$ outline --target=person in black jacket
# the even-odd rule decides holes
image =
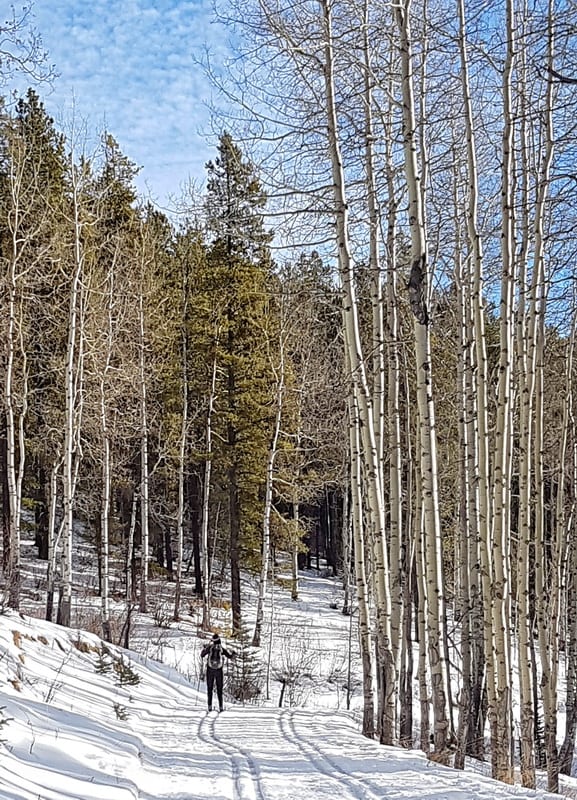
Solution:
[[[234,653],[230,652],[224,648],[220,639],[219,635],[215,633],[212,638],[211,642],[204,647],[201,652],[201,658],[208,657],[206,673],[207,685],[208,710],[212,712],[213,692],[214,685],[216,681],[217,696],[219,705],[219,711],[223,711],[223,671],[224,657],[231,659],[235,657]]]

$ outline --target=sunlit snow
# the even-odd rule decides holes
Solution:
[[[228,704],[223,714],[206,712],[205,686],[198,669],[198,654],[203,641],[192,628],[185,635],[176,630],[140,632],[140,646],[148,636],[149,651],[169,653],[180,671],[147,657],[105,645],[94,634],[67,629],[12,612],[0,615],[0,674],[2,678],[1,717],[0,800],[238,800],[448,800],[498,800],[502,798],[553,798],[548,794],[502,785],[475,771],[459,772],[428,760],[420,751],[385,747],[361,736],[357,714],[346,710],[341,698],[328,709],[328,698],[313,682],[303,705],[278,708],[278,695],[257,705]],[[332,634],[345,645],[349,621],[330,607],[331,582],[311,581],[302,604],[287,605],[283,625],[297,625],[313,650],[332,660],[329,668],[334,670],[335,653],[325,646]],[[290,637],[298,651],[299,635]]]

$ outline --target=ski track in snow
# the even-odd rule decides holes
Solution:
[[[382,788],[373,791],[368,784],[347,773],[333,760],[307,738],[297,731],[295,720],[296,711],[292,709],[283,709],[278,717],[278,722],[282,736],[288,742],[294,744],[310,764],[327,779],[338,783],[339,790],[335,797],[343,798],[343,790],[355,800],[380,800],[383,796]],[[310,714],[306,719],[310,721]]]
[[[222,753],[228,757],[231,767],[234,791],[234,800],[268,800],[263,790],[260,770],[256,762],[248,752],[237,745],[233,745],[223,741],[216,733],[216,723],[217,717],[215,712],[207,712],[200,720],[197,731],[199,739],[210,746],[216,746]]]

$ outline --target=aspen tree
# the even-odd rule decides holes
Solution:
[[[56,131],[36,93],[30,89],[25,97],[17,101],[14,115],[3,114],[1,131],[2,163],[0,169],[0,202],[2,210],[0,230],[0,247],[3,318],[5,326],[4,349],[4,370],[2,378],[2,460],[0,471],[2,478],[4,541],[3,557],[7,571],[8,603],[19,603],[20,565],[20,532],[22,503],[26,474],[36,470],[38,483],[37,498],[39,507],[45,491],[42,463],[46,445],[44,437],[46,431],[38,432],[32,424],[49,416],[44,407],[46,380],[39,372],[45,367],[43,359],[43,324],[51,313],[39,300],[54,293],[51,283],[56,268],[51,257],[54,251],[53,242],[59,240],[56,230],[61,221],[62,196],[66,170],[63,139]],[[41,553],[46,554],[46,537],[43,529],[40,544]]]
[[[348,229],[348,209],[335,100],[333,31],[330,1],[320,0],[323,21],[325,98],[328,127],[328,140],[333,182],[334,212],[337,238],[339,269],[342,284],[345,339],[361,424],[364,470],[367,492],[367,505],[369,510],[374,561],[373,578],[376,593],[377,623],[377,649],[380,675],[379,720],[380,739],[384,743],[392,744],[396,733],[396,717],[395,700],[396,684],[395,667],[391,641],[390,619],[391,607],[388,554],[384,543],[385,523],[382,472],[374,429],[371,392],[368,383],[359,332],[358,311]]]
[[[278,363],[275,354],[270,352],[270,344],[268,348],[270,365],[276,384],[274,401],[275,405],[275,413],[273,427],[266,462],[266,473],[265,477],[261,561],[261,570],[259,579],[255,626],[252,641],[253,647],[260,647],[264,617],[266,597],[269,580],[269,576],[271,549],[271,517],[273,509],[273,498],[275,475],[275,463],[277,458],[283,412],[286,376],[285,351],[285,326],[281,299],[281,319],[278,346]],[[269,334],[265,331],[264,335],[268,345]]]
[[[150,517],[150,477],[149,454],[148,397],[147,377],[148,373],[147,342],[147,334],[145,314],[145,278],[148,266],[145,231],[142,222],[139,240],[140,247],[137,284],[138,346],[139,423],[140,455],[139,493],[140,497],[140,530],[141,536],[140,559],[140,577],[139,610],[144,614],[147,610],[147,592],[149,571],[150,531],[149,525]]]
[[[211,487],[211,478],[213,451],[213,416],[216,398],[217,368],[217,360],[218,332],[215,338],[212,358],[211,379],[206,411],[205,434],[205,442],[206,458],[204,468],[201,527],[201,546],[203,569],[203,603],[202,626],[204,630],[210,630],[211,576],[209,544],[210,497]]]
[[[494,656],[496,693],[494,706],[489,705],[488,714],[494,733],[492,744],[493,777],[506,783],[513,783],[511,664],[511,604],[510,545],[509,538],[511,507],[512,435],[513,385],[512,381],[514,294],[516,275],[514,245],[515,228],[514,205],[514,127],[512,91],[512,77],[516,60],[515,39],[515,13],[513,0],[506,0],[505,7],[506,50],[502,75],[503,126],[502,135],[501,206],[501,265],[499,361],[492,484],[492,499],[491,541],[486,544],[488,551],[485,556],[493,565],[491,589],[488,595],[492,601],[492,630],[494,638]]]
[[[542,459],[544,430],[543,405],[543,384],[546,287],[545,266],[546,208],[550,190],[550,178],[555,145],[553,116],[554,96],[554,82],[550,71],[554,63],[554,8],[551,0],[548,4],[547,39],[547,56],[549,75],[546,83],[544,100],[540,115],[543,127],[539,174],[537,180],[534,216],[534,243],[527,342],[528,354],[527,376],[535,395],[535,427],[533,453],[536,489],[533,511],[535,518],[535,586],[543,710],[548,782],[548,791],[559,792],[559,763],[557,745],[557,691],[559,660],[561,569],[565,559],[566,535],[562,512],[563,502],[559,498],[558,514],[552,533],[550,569],[546,575],[544,472]],[[565,456],[563,444],[567,429],[564,425],[561,435],[560,453],[563,461]],[[562,498],[562,479],[557,488]]]
[[[25,258],[28,243],[23,224],[30,211],[26,188],[26,142],[8,132],[8,171],[4,178],[7,206],[6,212],[7,226],[2,249],[3,265],[6,269],[5,284],[7,291],[7,326],[3,404],[5,415],[6,445],[6,477],[8,506],[3,511],[8,520],[8,534],[6,538],[4,555],[7,574],[7,602],[10,607],[18,610],[20,601],[20,544],[22,497],[22,486],[25,464],[25,448],[24,421],[26,416],[28,387],[24,327],[24,316],[23,284],[27,272]]]
[[[71,240],[67,333],[67,341],[65,357],[63,390],[65,396],[62,479],[63,528],[62,537],[61,584],[58,607],[57,623],[69,627],[72,621],[74,509],[80,457],[80,433],[82,410],[84,340],[83,287],[82,283],[86,264],[85,233],[84,229],[87,222],[86,198],[85,194],[88,172],[86,164],[75,165],[71,154],[69,165],[71,196],[70,214]]]
[[[566,775],[571,774],[577,729],[577,544],[575,536],[575,494],[573,490],[567,504],[566,517],[559,513],[558,525],[566,521],[567,551],[566,574],[565,619],[566,633],[565,637],[566,679],[566,715],[564,737],[559,752],[559,771]],[[576,427],[573,384],[575,337],[577,318],[574,311],[570,332],[565,345],[566,357],[565,388],[563,410],[563,422],[567,432],[573,432],[571,437],[563,437],[561,446],[560,459],[567,457],[568,462],[567,477],[571,486],[577,486],[577,441],[574,434]],[[565,469],[560,465],[559,470],[559,495],[564,494],[560,483]]]
[[[112,641],[110,618],[110,594],[109,590],[110,576],[110,542],[109,529],[111,506],[112,482],[111,436],[109,420],[108,401],[109,376],[113,354],[113,350],[115,303],[115,295],[118,289],[116,279],[117,266],[114,258],[108,269],[107,282],[108,286],[107,297],[107,322],[105,331],[104,356],[104,363],[99,382],[100,398],[100,423],[102,443],[102,484],[100,518],[101,582],[101,612],[102,634],[105,641]]]
[[[399,41],[403,106],[403,138],[405,170],[409,197],[409,213],[411,240],[411,266],[408,290],[414,318],[414,331],[417,372],[417,394],[418,406],[420,487],[422,496],[426,569],[428,648],[434,722],[435,757],[442,761],[447,760],[450,731],[447,664],[445,660],[444,645],[446,633],[441,553],[441,537],[438,500],[438,486],[434,407],[431,366],[429,319],[430,266],[427,261],[427,248],[423,201],[424,190],[418,168],[415,109],[411,49],[410,0],[404,0],[394,8]]]
[[[369,583],[365,558],[365,545],[363,529],[362,465],[360,431],[360,421],[355,394],[348,393],[351,481],[350,485],[351,497],[351,520],[353,541],[355,585],[359,619],[359,630],[363,683],[363,716],[362,733],[368,738],[375,738],[375,719],[371,630],[369,591]]]
[[[470,438],[470,453],[472,460],[469,478],[474,478],[473,486],[477,486],[470,503],[471,543],[475,560],[477,541],[480,546],[481,582],[483,617],[482,627],[485,653],[487,694],[489,707],[496,708],[495,655],[491,606],[492,568],[490,537],[491,517],[490,494],[490,451],[488,409],[488,370],[485,326],[483,250],[479,222],[479,185],[475,134],[469,73],[468,42],[465,5],[463,0],[458,1],[460,67],[461,86],[463,97],[467,168],[466,218],[468,246],[470,262],[470,289],[474,350],[472,358],[474,394],[471,399],[474,423]],[[480,689],[473,709],[480,715],[481,705]],[[473,613],[473,622],[479,620],[476,607]],[[496,733],[494,724],[491,731],[494,741]],[[474,634],[474,640],[477,644],[480,638]],[[479,644],[475,648],[478,655]]]
[[[184,558],[184,525],[185,503],[184,493],[188,427],[188,407],[189,403],[188,390],[188,353],[187,334],[184,329],[187,316],[187,305],[186,290],[183,288],[183,319],[182,344],[182,402],[181,425],[178,459],[178,490],[176,523],[177,545],[177,562],[175,574],[175,586],[174,619],[178,620],[180,616],[180,607],[182,595],[182,578]]]

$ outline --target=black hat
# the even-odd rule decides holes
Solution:
[[[220,635],[219,637],[218,633],[214,633],[212,637],[212,640],[215,641],[220,641]]]

